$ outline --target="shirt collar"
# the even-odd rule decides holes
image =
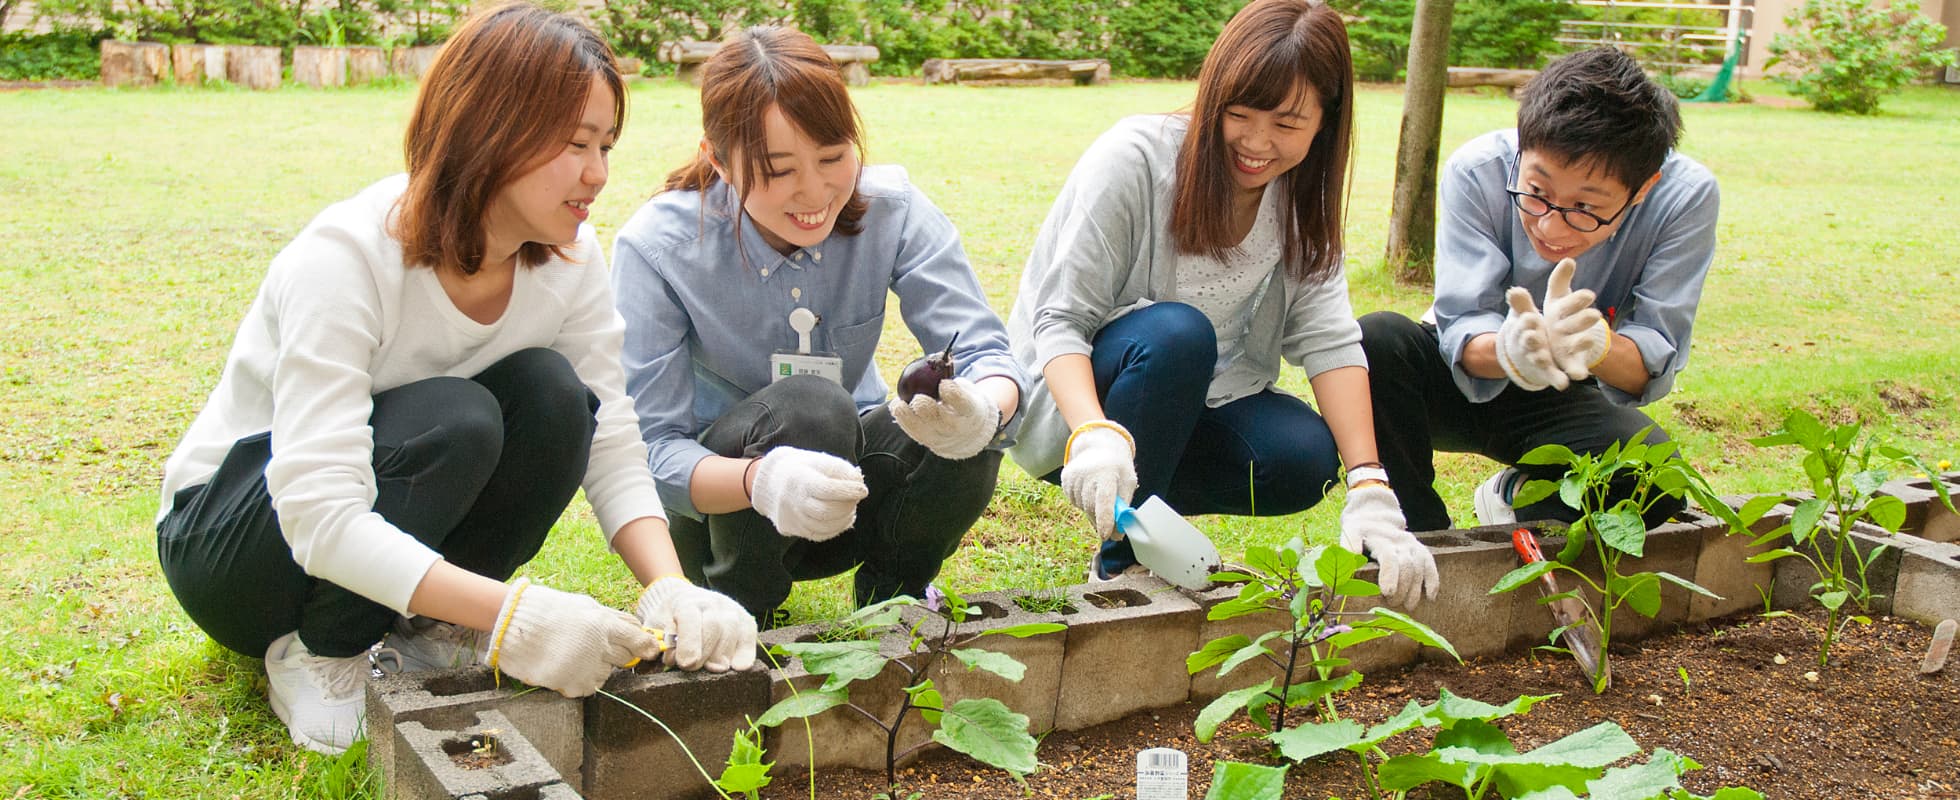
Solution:
[[[787,255],[778,252],[764,237],[759,226],[742,211],[731,188],[724,182],[716,181],[710,207],[723,225],[737,226],[738,258],[745,256],[749,267],[754,270],[761,281],[766,283],[785,270],[807,270],[822,265],[824,247],[830,242],[830,237],[814,246],[798,249]]]

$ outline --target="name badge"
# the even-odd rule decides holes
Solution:
[[[802,353],[776,352],[770,357],[772,382],[796,375],[815,375],[842,385],[843,373],[843,365],[841,357],[817,353]]]

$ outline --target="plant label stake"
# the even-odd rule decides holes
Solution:
[[[1920,674],[1934,674],[1944,667],[1955,638],[1956,628],[1960,626],[1954,619],[1947,619],[1939,623],[1928,651],[1919,669]]]
[[[1200,531],[1185,520],[1157,496],[1152,496],[1134,509],[1120,498],[1115,501],[1115,525],[1132,543],[1137,561],[1160,578],[1186,589],[1196,590],[1209,587],[1209,575],[1220,567],[1221,560],[1215,545]]]
[[[1137,756],[1136,778],[1137,800],[1188,800],[1187,755],[1181,751],[1173,748],[1158,747],[1140,751]]]
[[[1597,684],[1610,685],[1610,673],[1602,676],[1599,655],[1601,633],[1597,622],[1583,603],[1574,596],[1564,595],[1552,571],[1547,571],[1540,577],[1541,589],[1545,597],[1556,598],[1546,602],[1561,630],[1561,637],[1566,647],[1588,678]],[[1514,548],[1526,565],[1546,560],[1533,533],[1528,528],[1515,529],[1512,535]]]

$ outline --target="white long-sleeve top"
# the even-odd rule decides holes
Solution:
[[[208,481],[237,439],[270,431],[272,456],[265,470],[268,491],[296,563],[305,571],[405,614],[414,589],[439,555],[371,510],[377,495],[370,417],[375,393],[436,376],[471,377],[523,348],[547,347],[564,355],[601,403],[583,487],[608,540],[625,523],[645,516],[665,519],[630,402],[625,398],[619,357],[624,325],[614,308],[604,255],[590,226],[582,227],[570,258],[518,270],[507,309],[495,323],[479,324],[454,307],[433,269],[405,267],[399,242],[387,233],[396,201],[406,188],[406,175],[394,175],[324,210],[275,258],[237,334],[218,385],[165,466],[159,522],[170,512],[176,491]]]

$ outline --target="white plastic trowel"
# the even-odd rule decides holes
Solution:
[[[1117,529],[1131,541],[1137,561],[1157,576],[1183,588],[1197,590],[1209,586],[1209,576],[1219,568],[1222,559],[1211,540],[1155,495],[1133,508],[1120,498],[1115,501],[1115,522]]]

